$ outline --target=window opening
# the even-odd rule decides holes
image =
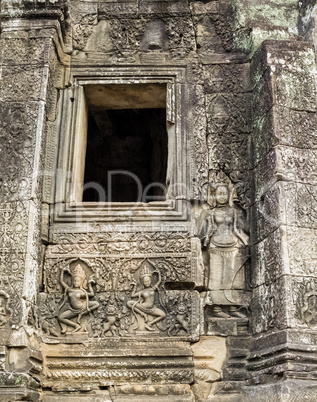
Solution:
[[[165,191],[168,151],[168,140],[166,126],[166,85],[156,84],[135,84],[131,85],[89,85],[85,89],[88,111],[88,122],[84,180],[83,202],[96,202],[101,201],[100,196],[104,190],[106,202],[148,202],[165,200]]]

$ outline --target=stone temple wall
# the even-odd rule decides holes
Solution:
[[[1,0],[0,153],[0,401],[202,401],[317,401],[317,204],[316,11],[315,1],[249,0]],[[145,156],[137,141],[154,144],[147,169],[163,188],[165,196],[150,202],[140,198],[132,202],[113,202],[108,191],[95,185],[109,170],[110,159],[123,166],[140,166]],[[113,135],[123,119],[112,120],[108,117],[128,108],[131,115],[152,116],[146,111],[159,108],[165,117],[162,125],[147,116],[142,140],[143,121],[130,119],[121,138],[113,138],[106,160],[101,157],[106,145],[94,146],[95,158],[86,157],[93,133],[99,130],[98,141]],[[82,202],[83,186],[97,187],[102,202]],[[90,184],[85,183],[85,169],[89,164],[99,176]],[[126,194],[130,182],[122,182],[122,194]]]

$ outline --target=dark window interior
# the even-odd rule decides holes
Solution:
[[[167,151],[166,109],[160,108],[117,109],[99,110],[91,109],[88,113],[87,149],[86,153],[84,183],[83,202],[100,202],[98,191],[91,186],[90,182],[97,183],[105,190],[107,202],[133,202],[140,201],[145,202],[156,201],[165,199],[163,187],[153,186],[146,193],[146,199],[138,195],[138,187],[135,179],[125,173],[111,175],[111,179],[109,183],[109,171],[122,171],[129,172],[138,178],[143,190],[152,183],[160,183],[165,187],[167,163]]]

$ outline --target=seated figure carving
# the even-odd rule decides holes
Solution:
[[[64,299],[59,312],[58,318],[61,328],[61,334],[66,334],[68,326],[73,328],[72,332],[76,332],[83,330],[81,322],[82,316],[95,310],[99,307],[99,303],[96,301],[90,301],[89,298],[94,296],[94,291],[92,287],[94,280],[92,277],[88,280],[88,292],[85,288],[87,281],[85,272],[79,263],[72,272],[68,268],[64,268],[61,273],[60,282],[64,290]],[[68,286],[64,280],[64,273],[67,272],[72,276],[72,285]],[[75,322],[71,320],[77,318]]]
[[[159,286],[161,283],[161,276],[159,271],[151,271],[151,264],[145,261],[141,272],[140,281],[142,285],[142,289],[140,291],[136,291],[137,283],[132,283],[132,289],[131,300],[128,300],[127,307],[132,311],[132,330],[144,331],[146,330],[151,331],[155,331],[154,325],[166,317],[166,313],[157,305],[156,298],[159,293]],[[152,284],[154,272],[158,273],[158,279],[156,283]]]

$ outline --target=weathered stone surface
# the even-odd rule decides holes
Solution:
[[[197,401],[208,399],[209,394],[213,383],[220,380],[221,376],[221,371],[227,355],[226,344],[225,338],[212,336],[210,337],[201,337],[200,341],[192,346],[194,355],[195,375],[195,381],[193,387],[193,391]]]
[[[256,166],[272,148],[278,145],[283,145],[300,148],[314,149],[316,145],[315,127],[316,109],[315,82],[313,78],[315,74],[314,53],[309,43],[302,47],[290,42],[283,42],[283,47],[276,47],[275,43],[265,42],[256,56],[251,70],[254,72],[255,84],[253,103],[253,127],[252,138],[254,157],[254,162]]]
[[[256,397],[259,402],[265,402],[290,401],[299,401],[303,400],[312,401],[316,398],[316,385],[314,381],[292,381],[291,379],[289,380],[277,385],[262,385],[262,394]],[[256,387],[251,387],[247,389],[243,395],[244,400],[250,401],[254,400],[256,393]]]
[[[313,1],[179,1],[2,0],[1,4],[0,157],[0,400],[88,401],[162,401],[315,400],[317,308],[316,115],[315,11]],[[149,161],[139,174],[142,196],[135,202],[113,202],[110,188],[99,188],[111,170],[129,171]],[[109,117],[113,111],[131,110],[145,119],[127,119],[119,136],[116,130],[122,121]],[[83,198],[83,186],[99,192],[97,198]],[[116,187],[123,196],[131,191],[128,179]],[[146,196],[152,185],[163,187],[148,200]],[[159,110],[164,119],[151,119],[151,109]],[[151,172],[152,182],[148,188],[142,178]],[[144,148],[143,137],[152,145]]]
[[[51,339],[46,347],[45,353],[47,357],[46,368],[47,374],[44,381],[45,386],[54,387],[55,390],[62,390],[68,387],[74,388],[74,381],[76,381],[76,389],[86,390],[87,386],[92,387],[100,385],[104,386],[115,383],[119,385],[129,382],[140,385],[149,383],[190,384],[193,380],[193,371],[192,352],[187,342],[157,339],[138,340],[134,337],[127,339],[98,339],[88,341],[83,334],[78,333],[62,343],[55,339]],[[83,344],[87,346],[83,351]]]
[[[88,395],[83,394],[75,391],[76,392],[71,392],[65,393],[59,392],[55,394],[53,393],[46,393],[44,396],[43,401],[48,402],[56,402],[62,400],[66,402],[73,402],[77,401],[90,402],[96,402],[101,401],[108,402],[112,402],[113,399],[111,399],[109,391],[98,392],[95,391]]]

